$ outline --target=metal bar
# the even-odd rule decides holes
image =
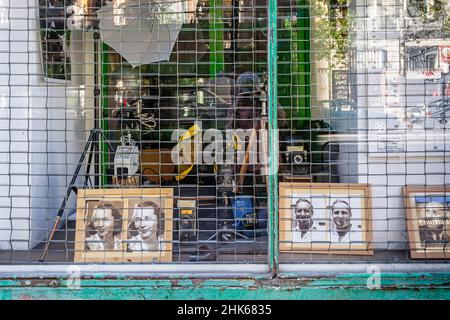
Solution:
[[[192,264],[175,263],[171,264],[146,264],[88,265],[61,264],[49,265],[0,265],[0,279],[13,277],[18,278],[63,277],[68,275],[68,270],[76,268],[82,276],[96,276],[105,278],[116,277],[168,277],[194,277],[199,278],[204,277],[219,278],[268,276],[267,267],[261,264]],[[280,264],[278,278],[289,278],[303,276],[309,277],[354,274],[368,274],[369,269],[373,264],[362,263],[354,264],[345,264],[314,263],[310,264]],[[450,266],[446,263],[382,263],[376,265],[383,274],[392,274],[431,273],[450,273]]]
[[[445,263],[421,263],[390,263],[370,264],[366,263],[346,264],[315,263],[313,264],[279,264],[279,277],[287,277],[303,275],[312,275],[310,276],[318,275],[331,274],[336,275],[348,273],[368,273],[376,267],[381,273],[401,273],[424,272],[450,272],[450,265]]]
[[[224,28],[222,20],[223,15],[222,0],[212,0],[212,4],[210,9],[212,18],[210,24],[210,43],[211,41],[210,50],[210,73],[212,77],[218,73],[224,70],[224,61],[223,28]]]
[[[277,0],[269,0],[268,15],[268,95],[268,110],[269,144],[269,173],[268,182],[269,186],[268,203],[268,209],[269,221],[268,225],[269,241],[269,267],[273,276],[276,276],[278,265],[278,180],[277,176],[278,170],[278,154],[279,156],[278,143],[277,106],[278,106],[277,89],[277,4]]]
[[[31,265],[0,265],[0,278],[11,277],[12,273],[20,277],[36,277],[40,275],[46,277],[67,275],[69,271],[75,268],[83,275],[94,275],[107,277],[120,275],[124,276],[139,275],[152,277],[159,274],[163,274],[167,276],[169,274],[176,276],[176,275],[201,277],[202,275],[211,277],[222,276],[226,277],[237,276],[243,277],[245,274],[253,276],[260,274],[268,276],[268,269],[266,265],[262,264],[197,264],[173,263],[169,264],[114,264],[94,265],[79,264]]]

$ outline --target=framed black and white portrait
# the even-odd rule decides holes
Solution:
[[[450,256],[450,216],[449,212],[450,206],[450,186],[410,186],[404,187],[403,192],[407,217],[407,222],[409,246],[411,258],[416,259],[448,259]]]
[[[368,185],[362,184],[289,183],[280,183],[280,203],[279,207],[280,223],[280,251],[289,252],[308,252],[334,254],[351,254],[360,255],[373,254],[372,246],[372,236],[370,202],[370,189]]]
[[[172,188],[131,189],[87,189],[78,191],[77,206],[77,218],[75,238],[75,262],[168,262],[172,260],[173,193]]]
[[[126,224],[127,228],[126,253],[126,257],[128,261],[138,262],[143,261],[170,261],[172,248],[172,208],[173,196],[166,191],[172,189],[157,189],[159,191],[152,195],[141,196],[137,197],[129,197],[127,200],[127,219]]]
[[[94,200],[92,201],[87,201],[87,211],[85,221],[87,227],[84,241],[86,251],[91,252],[103,252],[120,251],[122,248],[123,220],[122,222],[123,202],[121,201],[108,200],[98,201]]]

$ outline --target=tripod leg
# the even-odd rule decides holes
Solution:
[[[100,134],[102,138],[107,145],[109,149],[110,152],[114,152],[114,150],[111,144],[108,140],[102,130],[100,133]]]
[[[59,225],[62,216],[64,212],[65,207],[76,182],[76,180],[81,169],[83,163],[85,159],[86,153],[89,149],[93,138],[93,131],[91,131],[89,137],[79,161],[66,193],[54,222],[52,230],[48,239],[42,255],[39,261],[42,262],[45,260],[48,253],[50,243],[54,236],[56,230]]]
[[[90,179],[90,169],[93,156],[94,151],[95,153],[96,146],[95,148],[96,143],[94,141],[90,146],[90,150],[87,162],[85,175],[85,179],[84,186],[86,187],[88,186],[88,182]]]
[[[49,248],[51,240],[52,240],[57,229],[59,225],[61,218],[60,216],[57,216],[55,219],[53,227],[51,232],[49,238],[46,243],[43,254],[42,255],[39,260],[39,262],[43,262],[45,259],[48,253]]]

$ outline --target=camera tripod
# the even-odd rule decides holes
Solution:
[[[49,248],[51,242],[58,227],[65,210],[66,205],[69,198],[72,192],[76,194],[78,193],[78,189],[75,185],[81,169],[85,160],[87,153],[88,155],[88,159],[86,165],[84,184],[84,187],[87,188],[89,183],[92,187],[92,182],[90,179],[90,172],[93,156],[96,152],[100,152],[99,147],[100,137],[106,143],[110,151],[115,152],[112,146],[106,138],[104,134],[103,129],[91,129],[88,139],[85,145],[84,149],[74,173],[67,189],[66,194],[62,202],[54,222],[51,233],[47,240],[44,250],[39,262],[45,261]]]

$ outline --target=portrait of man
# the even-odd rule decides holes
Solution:
[[[371,247],[372,238],[371,215],[368,199],[370,201],[370,189],[368,185],[362,184],[355,184],[343,186],[339,184],[332,184],[325,186],[325,184],[317,184],[284,182],[280,185],[280,252],[290,252],[324,254],[339,254],[370,255],[374,253]]]
[[[353,219],[354,211],[351,206],[348,200],[337,199],[332,202],[330,209],[331,223],[331,243],[356,243],[362,241],[362,228],[361,224],[353,223]]]
[[[351,221],[352,215],[352,211],[347,201],[338,199],[332,204],[331,213],[333,221],[335,231],[339,237],[339,241],[345,238],[345,237],[350,231],[352,226]]]
[[[420,205],[420,207],[418,202],[418,209],[420,217],[419,222],[419,235],[421,244],[423,247],[432,246],[443,246],[449,242],[449,237],[447,227],[448,215],[447,204],[443,202],[439,202],[434,199],[429,199],[429,202],[425,202]]]
[[[121,250],[122,246],[122,219],[121,208],[120,210],[110,203],[101,203],[93,207],[91,216],[88,220],[85,242],[85,246],[87,251]]]
[[[163,212],[159,206],[159,205],[152,201],[144,201],[134,206],[131,211],[130,216],[130,223],[128,226],[128,241],[127,250],[132,252],[143,251],[162,251],[161,237],[164,233],[163,222]]]
[[[450,238],[450,221],[449,217],[450,201],[450,197],[448,194],[448,186],[432,185],[434,186],[422,185],[424,186],[412,185],[404,187],[402,192],[405,198],[405,206],[407,217],[407,226],[410,255],[412,259],[445,259],[448,257],[450,250],[449,242]]]
[[[292,242],[297,243],[323,242],[327,239],[325,228],[326,226],[322,217],[316,217],[319,221],[315,221],[316,211],[312,201],[301,196],[292,207]],[[319,207],[319,213],[323,213],[323,206],[321,211]]]

